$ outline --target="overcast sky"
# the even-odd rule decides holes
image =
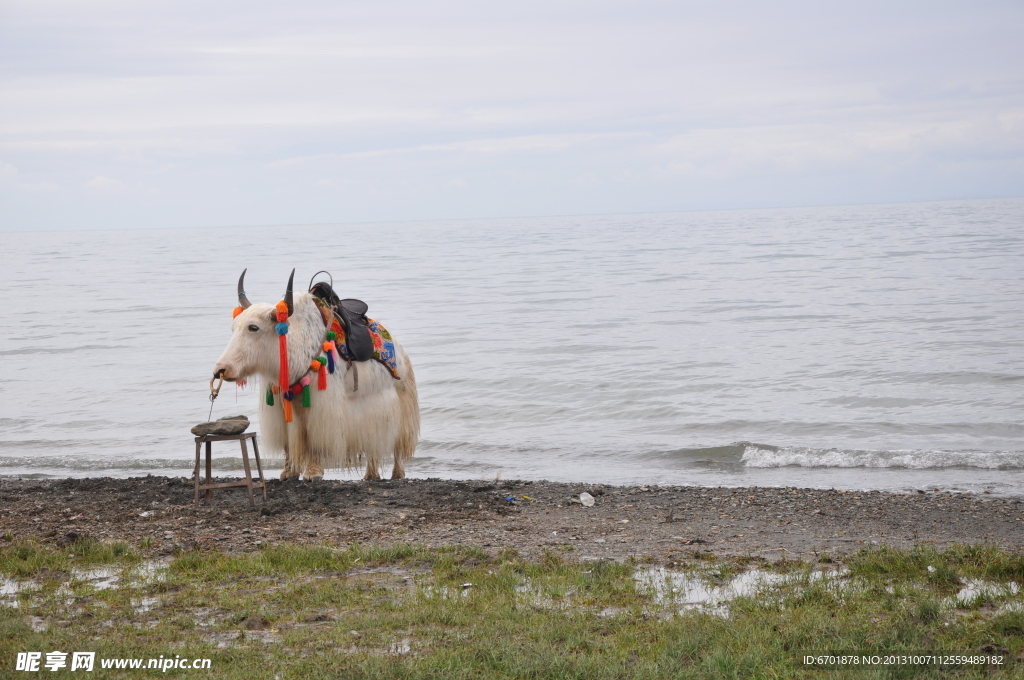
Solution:
[[[318,2],[67,2],[4,0],[0,4],[0,230],[247,225],[679,210],[901,201],[1024,195],[1024,2],[837,3],[584,1]]]

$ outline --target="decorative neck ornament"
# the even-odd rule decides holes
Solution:
[[[294,268],[289,279],[284,299],[275,305],[276,321],[275,329],[278,336],[279,348],[279,375],[277,384],[268,385],[265,399],[267,405],[274,406],[274,394],[281,394],[285,420],[289,423],[293,421],[292,400],[301,393],[302,406],[307,408],[311,406],[311,372],[317,374],[317,391],[327,390],[327,373],[333,374],[341,360],[339,356],[337,345],[338,334],[342,330],[336,319],[332,316],[329,323],[325,318],[326,327],[324,340],[321,346],[323,354],[312,359],[307,369],[297,383],[291,385],[287,336],[289,331],[289,319],[294,310],[293,299]],[[245,270],[238,281],[238,295],[240,306],[233,309],[233,319],[251,305],[246,296],[243,285]]]
[[[338,359],[334,341],[336,336],[333,331],[327,330],[322,347],[324,354],[312,359],[307,369],[297,383],[291,385],[288,361],[287,334],[289,328],[286,302],[282,301],[276,305],[278,323],[275,327],[279,337],[280,367],[279,381],[277,385],[269,386],[266,395],[266,405],[274,405],[274,394],[278,393],[282,395],[284,412],[286,422],[293,422],[292,401],[301,392],[302,406],[307,408],[311,406],[311,373],[317,374],[317,390],[322,391],[327,388],[327,373],[334,373]]]

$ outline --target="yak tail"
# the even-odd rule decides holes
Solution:
[[[420,432],[420,415],[416,382],[411,360],[406,355],[405,360],[405,374],[401,380],[397,381],[397,386],[400,408],[400,420],[398,436],[396,442],[394,455],[396,462],[407,460],[413,456],[417,445]]]

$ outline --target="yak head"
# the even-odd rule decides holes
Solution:
[[[227,381],[245,380],[254,375],[258,375],[271,383],[278,377],[280,358],[276,311],[275,306],[267,303],[250,303],[244,290],[244,270],[238,282],[238,302],[243,311],[234,318],[232,338],[215,365],[213,372],[214,378],[222,378]],[[294,269],[288,283],[284,299],[288,308],[289,318],[288,346],[290,368],[299,377],[308,364],[308,360],[295,363],[299,356],[310,358],[317,354],[324,331],[324,324],[317,307],[308,294],[293,295]]]

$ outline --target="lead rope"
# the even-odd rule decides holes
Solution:
[[[210,385],[210,394],[209,398],[210,402],[210,409],[207,421],[208,423],[212,417],[212,413],[214,402],[219,395],[219,392],[223,384],[223,377],[214,376],[216,377],[211,378]],[[214,382],[219,379],[219,382],[215,389]]]

